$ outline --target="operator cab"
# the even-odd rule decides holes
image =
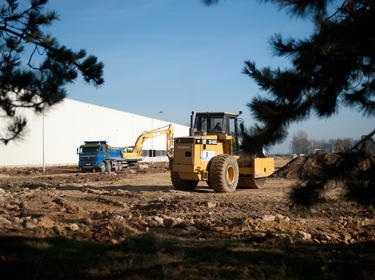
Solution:
[[[82,144],[77,150],[77,154],[97,154],[106,151],[107,145],[106,141],[85,141],[83,146]]]
[[[238,155],[239,149],[240,135],[238,125],[239,119],[238,117],[242,112],[238,114],[233,113],[221,112],[202,112],[196,113],[195,118],[194,124],[193,126],[194,112],[192,112],[191,119],[191,123],[190,136],[220,135],[229,136],[233,136],[233,152]]]
[[[125,153],[132,153],[134,150],[134,146],[126,146],[124,149]]]

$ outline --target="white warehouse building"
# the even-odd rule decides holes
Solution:
[[[78,162],[77,148],[85,141],[105,140],[112,146],[117,147],[132,146],[140,134],[145,131],[169,125],[169,122],[86,103],[65,98],[61,103],[53,106],[43,114],[36,114],[31,110],[24,110],[19,114],[26,117],[28,122],[24,137],[18,140],[10,142],[6,145],[0,144],[0,166],[31,166],[77,164]],[[166,150],[166,137],[163,135],[150,140],[146,140],[143,146],[143,150]],[[189,127],[173,123],[174,129],[174,137],[189,135]],[[160,157],[153,159],[155,161],[166,160],[166,157]],[[145,156],[145,162],[151,159]]]

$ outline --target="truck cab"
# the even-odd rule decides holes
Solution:
[[[85,141],[83,145],[80,146],[78,150],[79,158],[79,168],[84,171],[88,170],[99,169],[103,171],[105,170],[105,161],[107,154],[107,141]]]
[[[113,148],[108,145],[106,141],[85,141],[83,145],[80,146],[78,150],[79,158],[79,167],[82,171],[95,170],[106,171],[117,170],[122,169],[123,149],[121,148]]]

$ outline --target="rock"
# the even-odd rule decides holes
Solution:
[[[135,167],[138,169],[145,169],[149,168],[149,165],[145,163],[136,163]]]
[[[352,236],[348,233],[344,233],[340,234],[340,236],[342,239],[343,240],[346,242],[349,242],[352,238]]]
[[[181,221],[176,225],[178,226],[176,227],[185,228],[190,225],[188,222],[181,219]]]
[[[23,222],[23,226],[27,229],[35,229],[37,226],[35,224],[28,220],[26,220]]]
[[[225,229],[225,227],[221,226],[215,226],[217,227],[212,227],[212,230],[218,232],[226,230]]]
[[[45,217],[40,218],[39,225],[45,228],[53,228],[55,226],[55,222],[48,217],[47,216],[43,216]]]
[[[125,218],[122,216],[120,215],[116,215],[112,217],[112,220],[116,222],[122,223],[125,222]]]
[[[335,232],[331,232],[330,235],[331,239],[337,240],[341,237],[340,236],[339,234]]]
[[[281,222],[281,221],[288,222],[290,221],[290,218],[286,216],[280,215],[282,214],[277,214],[275,218],[276,221]]]
[[[156,227],[160,226],[158,222],[154,220],[150,220],[149,222],[148,220],[148,224],[147,222],[148,226],[152,227]]]
[[[277,218],[273,215],[264,215],[263,217],[262,215],[262,220],[265,221],[275,221],[275,218]]]
[[[5,193],[4,189],[0,188],[0,195],[4,195],[6,192]]]
[[[164,226],[170,228],[175,227],[183,224],[181,223],[184,223],[184,220],[180,218],[165,218],[163,221]]]
[[[84,219],[83,218],[82,223],[84,223],[85,225],[89,225],[88,226],[93,224],[93,220],[92,222],[91,218],[88,217]]]
[[[297,237],[303,240],[310,240],[312,238],[311,234],[301,231],[298,231],[297,233]]]
[[[171,218],[167,218],[163,220],[163,224],[167,227],[170,228],[175,226],[176,224],[176,223],[175,219]]]
[[[331,237],[327,234],[323,234],[323,236],[322,236],[325,240],[330,241],[331,239]]]
[[[0,225],[11,225],[12,224],[11,221],[10,221],[7,219],[3,217],[0,217]]]
[[[206,202],[206,206],[209,208],[213,208],[216,207],[217,204],[214,202]]]
[[[163,226],[164,224],[164,219],[158,216],[154,216],[156,217],[153,217],[153,220],[159,224],[157,225]]]
[[[284,216],[280,214],[278,214],[275,216],[275,220],[279,222],[283,220],[284,220]]]
[[[54,232],[59,235],[63,235],[63,229],[60,227],[62,226],[56,225],[53,227]]]
[[[136,170],[132,169],[130,169],[127,171],[131,174],[136,174],[137,173]]]
[[[189,233],[195,233],[199,232],[199,229],[197,227],[193,226],[187,226],[186,229]]]
[[[79,230],[79,226],[77,224],[73,223],[74,224],[70,224],[67,228],[72,231],[76,231]]]

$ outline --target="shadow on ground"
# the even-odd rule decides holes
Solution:
[[[263,243],[255,243],[250,240],[220,240],[200,241],[188,239],[172,239],[149,234],[134,238],[128,239],[116,245],[57,238],[40,239],[19,237],[0,237],[0,270],[2,275],[8,275],[13,279],[352,279],[375,279],[375,247],[373,243],[367,243],[347,245],[317,245],[313,244],[275,245],[271,246]]]
[[[173,186],[169,185],[156,186],[152,185],[132,185],[128,185],[118,186],[100,186],[84,185],[80,186],[68,185],[54,187],[58,190],[63,191],[74,191],[78,190],[79,191],[89,190],[112,191],[126,191],[133,192],[150,191],[148,192],[157,191],[164,191],[177,190]],[[21,188],[37,189],[38,188],[45,188],[47,189],[52,187],[46,184],[23,184]],[[194,192],[205,193],[211,193],[214,191],[208,187],[202,185],[197,188]],[[240,191],[245,191],[243,190],[237,190]]]

